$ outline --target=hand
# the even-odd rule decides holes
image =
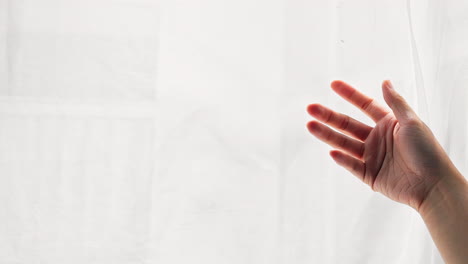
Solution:
[[[393,89],[390,81],[383,81],[382,88],[384,98],[391,110],[380,105],[373,99],[363,94],[343,81],[332,81],[331,86],[336,93],[357,107],[370,117],[376,123],[375,127],[371,127],[346,115],[334,111],[318,104],[312,104],[307,107],[307,111],[319,121],[333,127],[349,136],[336,132],[320,122],[312,121],[307,124],[309,131],[320,140],[343,151],[333,150],[329,153],[338,165],[342,166],[370,186],[373,190],[381,193],[395,201],[411,206],[418,211],[426,198],[431,191],[447,173],[456,171],[455,167],[428,127],[419,118],[402,96]]]

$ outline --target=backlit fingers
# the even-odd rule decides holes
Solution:
[[[367,125],[348,116],[334,111],[330,109],[319,104],[312,104],[308,106],[307,111],[314,117],[318,120],[335,128],[345,133],[362,141],[366,139],[373,128]]]
[[[335,162],[349,171],[361,180],[364,181],[365,177],[366,165],[365,163],[346,154],[340,151],[334,150],[329,152],[331,153],[330,154],[332,158],[333,158]]]
[[[337,132],[333,130],[327,126],[316,121],[312,121],[307,124],[307,126],[310,132],[319,139],[328,144],[334,147],[345,151],[351,155],[357,158],[361,159],[363,155],[364,151],[364,143]]]
[[[336,80],[331,83],[331,86],[334,91],[343,98],[357,107],[376,122],[377,122],[390,112],[387,109],[379,104],[372,98],[362,93],[350,85],[340,80]]]

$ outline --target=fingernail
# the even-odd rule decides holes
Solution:
[[[394,88],[390,80],[387,80],[386,83],[387,88],[391,89],[395,89]]]

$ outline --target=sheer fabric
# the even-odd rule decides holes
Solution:
[[[443,263],[419,215],[410,207],[396,203],[377,193],[335,164],[328,155],[329,148],[308,134],[305,125],[311,118],[304,112],[307,104],[317,102],[354,116],[372,125],[369,119],[332,93],[328,83],[335,79],[342,79],[383,102],[380,85],[383,79],[390,79],[432,129],[462,173],[466,175],[466,93],[464,88],[467,70],[468,23],[464,16],[468,3],[452,0],[411,1],[225,0],[104,0],[66,1],[0,0],[0,263],[78,263],[82,264],[179,263]]]

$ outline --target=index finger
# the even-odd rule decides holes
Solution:
[[[331,83],[332,89],[339,95],[343,98],[357,107],[371,118],[377,123],[377,122],[390,112],[385,108],[379,104],[372,98],[362,93],[350,85],[340,80],[336,80]]]

